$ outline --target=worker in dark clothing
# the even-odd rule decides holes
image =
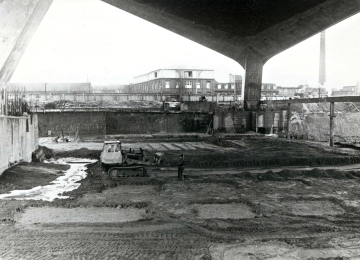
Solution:
[[[184,168],[184,157],[182,153],[180,156],[180,159],[178,163],[178,180],[182,181],[183,180],[184,180],[183,174]]]

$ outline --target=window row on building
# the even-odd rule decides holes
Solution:
[[[242,77],[239,75],[232,75],[233,83],[219,83],[214,78],[214,70],[190,70],[186,69],[182,70],[178,69],[160,69],[134,78],[134,84],[130,85],[129,90],[132,93],[153,93],[186,94],[201,94],[205,95],[210,94],[214,94],[220,92],[234,92],[236,86],[236,92],[241,93],[242,81]]]

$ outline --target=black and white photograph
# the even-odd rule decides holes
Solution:
[[[0,260],[354,260],[360,258],[360,0],[0,0]]]

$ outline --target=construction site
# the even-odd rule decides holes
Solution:
[[[325,57],[325,29],[360,12],[360,1],[354,0],[289,1],[176,1],[116,0],[82,1],[28,0],[19,1],[1,0],[0,15],[4,20],[0,33],[1,44],[0,63],[0,260],[48,259],[57,260],[117,259],[124,260],[229,260],[237,259],[260,260],[284,259],[305,260],[335,260],[360,259],[360,166],[360,84],[345,87],[338,93],[351,93],[343,96],[329,96],[323,91],[326,80]],[[156,34],[147,29],[144,40],[136,40],[146,26],[144,20],[190,40],[231,59],[244,68],[244,78],[239,72],[229,75],[229,82],[219,84],[213,69],[191,69],[189,63],[181,68],[146,68],[146,74],[136,72],[136,82],[125,85],[129,93],[94,91],[87,77],[92,69],[100,78],[125,76],[147,60],[157,64],[151,57],[150,41]],[[320,32],[320,62],[318,87],[312,89],[311,96],[294,92],[305,88],[276,88],[276,84],[262,85],[264,64],[275,56]],[[41,57],[32,58],[26,70],[29,75],[41,71],[35,66],[38,60],[52,59],[44,54],[48,44],[54,54],[57,46],[68,44],[70,61],[65,62],[66,68],[57,67],[59,62],[53,62],[42,71],[47,75],[57,70],[58,75],[67,75],[67,83],[49,82],[50,76],[37,78],[38,83],[10,83],[20,62],[38,29],[43,31],[51,14],[60,21],[61,29],[50,26],[47,35],[71,31],[70,36],[62,37],[58,45],[44,37],[40,40]],[[78,63],[77,33],[87,37],[79,46],[90,53],[83,63]],[[159,37],[156,59],[173,59],[162,52],[171,37]],[[116,27],[111,33],[98,36],[87,23],[96,15],[99,30]],[[143,20],[142,26],[114,19],[126,13]],[[292,98],[272,98],[280,90],[294,91]],[[134,46],[125,50],[131,56],[118,56],[124,40]],[[86,83],[68,83],[74,74],[86,76]],[[98,38],[107,39],[106,45],[96,49],[89,47]],[[81,34],[69,28],[77,27],[70,22],[72,14],[80,22]],[[146,52],[133,68],[131,63],[143,48]],[[174,48],[188,62],[186,53],[196,46],[180,51]],[[25,86],[33,85],[39,88],[27,94]],[[123,33],[122,23],[134,31],[129,34]],[[92,55],[98,58],[108,55],[113,57],[93,62]],[[111,37],[121,34],[121,41],[117,42]],[[116,84],[116,91],[120,91],[120,84]]]
[[[359,255],[359,197],[360,159],[359,152],[352,148],[330,147],[326,144],[310,141],[282,139],[253,134],[226,136],[221,135],[195,140],[191,135],[157,140],[149,139],[144,140],[144,136],[132,137],[122,141],[122,149],[143,149],[151,160],[159,150],[164,155],[161,164],[148,166],[146,177],[110,177],[102,168],[99,159],[103,144],[102,140],[91,139],[74,142],[54,142],[52,138],[40,138],[39,158],[44,158],[43,162],[21,163],[4,172],[0,178],[1,253],[1,259],[235,259],[357,259]],[[180,154],[184,154],[185,160],[184,181],[179,181],[177,177],[177,162]]]

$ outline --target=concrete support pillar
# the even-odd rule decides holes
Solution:
[[[287,139],[290,139],[290,127],[291,111],[291,103],[288,103],[287,112]]]
[[[246,55],[245,68],[245,73],[244,96],[244,106],[245,110],[255,111],[259,108],[261,95],[262,73],[264,63],[262,59],[258,58],[260,57],[249,48]]]
[[[330,146],[333,147],[334,145],[334,120],[335,116],[334,111],[334,102],[330,102],[330,116],[329,114],[330,118]]]

